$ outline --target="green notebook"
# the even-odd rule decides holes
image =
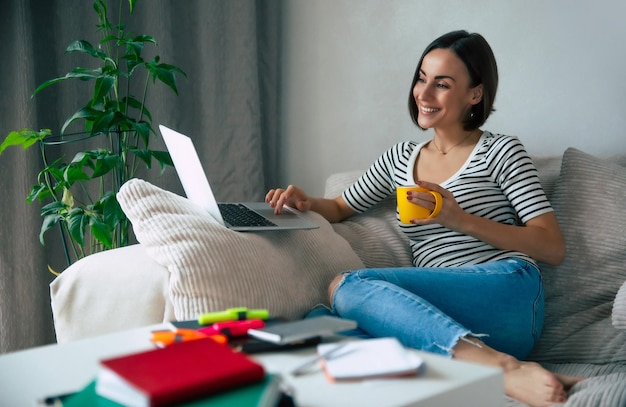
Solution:
[[[215,394],[204,398],[175,405],[179,407],[230,407],[234,406],[249,407],[276,407],[281,398],[280,383],[279,375],[267,374],[263,381],[224,392]],[[62,403],[62,407],[82,407],[86,406],[101,407],[124,407],[124,406],[108,399],[98,396],[95,390],[96,383],[94,379],[84,389],[66,398]]]

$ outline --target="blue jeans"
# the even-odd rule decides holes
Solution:
[[[363,337],[396,337],[404,346],[450,356],[452,349],[462,337],[473,336],[478,337],[490,347],[522,359],[530,353],[541,333],[544,313],[544,294],[540,273],[534,265],[520,259],[508,259],[488,263],[452,268],[413,268],[366,269],[346,273],[333,294],[331,314],[357,321],[359,329],[346,334]],[[309,316],[318,315],[326,311],[321,309],[312,311]]]

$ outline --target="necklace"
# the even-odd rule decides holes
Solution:
[[[472,131],[466,135],[462,140],[455,144],[445,152],[442,150],[440,148],[437,144],[436,140],[433,136],[432,142],[433,140],[433,144],[438,151],[441,155],[446,155],[456,147],[468,139],[474,132],[475,131]]]

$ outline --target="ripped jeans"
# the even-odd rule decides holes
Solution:
[[[541,333],[544,314],[544,294],[540,273],[535,266],[523,260],[513,258],[488,263],[452,268],[404,268],[366,269],[346,273],[334,292],[332,314],[357,321],[359,328],[346,334],[363,337],[396,337],[404,346],[450,356],[453,348],[462,337],[469,336],[478,337],[490,347],[522,359],[530,353]],[[312,311],[309,316],[318,315],[326,311],[320,309]]]

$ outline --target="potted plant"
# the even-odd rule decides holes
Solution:
[[[27,202],[42,201],[41,214],[43,218],[39,241],[44,244],[45,233],[55,226],[60,227],[68,266],[73,261],[95,252],[129,244],[130,223],[117,202],[116,194],[123,183],[134,176],[139,168],[151,168],[154,162],[158,163],[162,170],[172,162],[167,151],[150,150],[150,141],[155,135],[150,112],[146,107],[148,91],[158,80],[177,93],[176,74],[186,75],[180,68],[161,62],[159,55],[147,61],[141,56],[145,45],[156,45],[156,41],[152,36],[131,34],[122,22],[123,0],[119,7],[119,23],[113,25],[109,20],[106,0],[95,0],[93,6],[98,18],[97,29],[103,37],[96,48],[86,40],[76,40],[67,47],[66,53],[82,53],[96,60],[99,66],[95,68],[75,68],[64,76],[46,81],[34,90],[33,96],[51,85],[69,80],[90,81],[92,85],[89,101],[65,121],[57,136],[49,129],[38,130],[26,129],[10,132],[0,146],[0,155],[8,146],[20,146],[25,149],[37,144],[40,149],[43,166],[36,183],[26,198]],[[53,146],[74,144],[86,140],[91,140],[90,145],[96,140],[99,147],[77,152],[71,159],[61,156],[51,156],[50,151],[57,151]],[[133,14],[136,0],[128,0],[129,15]],[[138,89],[140,95],[136,96],[131,92]]]

